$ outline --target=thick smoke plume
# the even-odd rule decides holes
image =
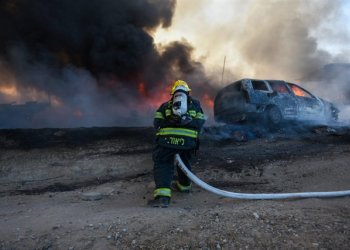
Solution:
[[[257,1],[247,9],[246,28],[246,34],[239,43],[239,50],[246,63],[254,68],[254,76],[259,78],[273,78],[290,80],[300,84],[314,93],[330,101],[336,102],[341,110],[339,119],[350,118],[350,113],[342,106],[350,103],[349,64],[338,62],[349,62],[346,51],[334,52],[322,48],[322,41],[327,37],[328,43],[348,44],[350,40],[350,32],[339,25],[345,25],[335,17],[340,16],[343,7],[343,1],[303,1],[299,0],[293,1],[280,1],[271,1],[268,5]],[[252,32],[252,27],[260,27],[253,32]]]
[[[251,66],[254,77],[269,79],[273,78],[289,80],[298,83],[315,94],[338,104],[341,111],[339,115],[341,120],[350,119],[350,114],[348,106],[350,102],[349,60],[345,55],[350,55],[346,49],[336,52],[321,46],[326,38],[328,44],[348,44],[350,40],[350,31],[341,26],[347,26],[349,20],[341,22],[338,17],[342,14],[344,2],[339,0],[304,1],[300,0],[290,1],[280,0],[282,1],[270,1],[266,4],[261,1],[253,1],[245,13],[245,33],[238,43],[238,50],[247,65]]]
[[[350,40],[349,21],[344,14],[347,10],[345,0],[249,0],[245,1],[233,0],[212,1],[208,0],[175,1],[171,0],[101,0],[77,1],[61,0],[0,0],[0,103],[37,101],[50,103],[49,107],[40,109],[32,120],[32,126],[130,126],[151,124],[154,111],[161,102],[169,98],[169,87],[175,79],[187,80],[193,89],[193,94],[205,105],[207,115],[212,111],[213,99],[221,82],[221,87],[241,78],[280,79],[294,82],[330,101],[340,101],[348,106],[350,101],[349,68],[341,66],[340,74],[326,73],[331,71],[324,65],[348,65],[350,52],[348,45]],[[167,41],[162,41],[162,48],[154,43],[153,35],[168,30]],[[1,110],[9,109],[0,105],[0,126],[8,119]],[[226,55],[225,74],[222,78],[222,63]],[[17,106],[10,109],[21,109],[25,114],[26,106]],[[19,121],[14,118],[12,127]]]
[[[320,96],[326,99],[333,101],[337,105],[340,110],[339,117],[339,121],[347,123],[345,124],[350,124],[350,63],[335,63],[331,64],[328,64],[320,69],[315,71],[308,75],[303,79],[308,87]]]
[[[169,85],[178,78],[189,81],[198,90],[195,94],[200,98],[206,98],[204,94],[211,90],[201,64],[191,59],[192,47],[186,42],[172,42],[161,48],[156,48],[151,33],[160,26],[166,28],[170,26],[176,3],[172,0],[116,0],[74,0],[38,0],[34,1],[18,0],[0,0],[0,103],[36,101],[49,102],[50,106],[36,113],[29,126],[134,126],[151,124],[154,110],[163,101],[169,99]],[[3,125],[9,117],[0,117]],[[11,126],[15,126],[15,120]]]
[[[320,19],[329,16],[336,9],[338,5],[337,1],[330,1],[312,5],[300,0],[294,1],[271,1],[266,4],[260,1],[256,1],[247,9],[245,27],[245,35],[241,38],[238,46],[242,56],[246,62],[254,68],[254,74],[258,76],[271,77],[272,74],[278,77],[299,78],[323,66],[325,62],[329,62],[331,57],[328,53],[318,48],[317,39],[311,35],[312,29],[321,23]],[[316,12],[311,14],[311,10]]]

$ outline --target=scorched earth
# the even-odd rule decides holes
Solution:
[[[0,130],[0,249],[272,249],[350,249],[350,197],[325,199],[253,200],[238,200],[219,197],[195,186],[189,195],[174,192],[170,208],[153,208],[146,206],[154,187],[153,181],[151,153],[154,130],[150,128],[93,128],[81,129]],[[193,170],[203,180],[216,187],[230,191],[250,193],[264,193],[348,190],[350,181],[350,130],[346,128],[312,128],[294,132],[283,130],[270,134],[256,133],[252,136],[238,129],[207,127],[202,135],[201,148],[194,163]]]

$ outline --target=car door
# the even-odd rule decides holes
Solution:
[[[296,99],[291,91],[287,86],[287,85],[284,81],[274,80],[269,80],[268,82],[273,92],[271,95],[272,100],[272,103],[279,107],[285,119],[295,119],[297,116],[297,103]]]
[[[296,100],[297,100],[298,110],[298,115],[299,119],[306,120],[317,120],[322,118],[323,110],[323,106],[321,101],[309,92],[302,88],[294,84],[289,83],[288,85],[295,96]]]
[[[266,81],[260,80],[254,80],[246,79],[242,81],[242,84],[243,88],[247,93],[249,100],[250,103],[260,105],[264,104],[268,104],[270,102],[270,98],[269,94],[273,93],[270,87],[267,83]]]

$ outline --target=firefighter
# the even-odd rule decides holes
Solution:
[[[192,154],[198,149],[199,143],[198,139],[199,133],[205,121],[204,114],[199,101],[194,99],[190,96],[191,90],[186,82],[178,79],[173,85],[171,91],[171,99],[167,102],[163,103],[155,113],[154,124],[156,131],[156,144],[152,156],[154,163],[154,173],[155,189],[153,195],[155,199],[148,203],[154,207],[168,207],[171,198],[172,186],[181,192],[189,192],[191,188],[191,183],[188,177],[177,167],[178,180],[172,183],[174,172],[174,155],[178,153],[189,169],[191,169],[191,162]]]

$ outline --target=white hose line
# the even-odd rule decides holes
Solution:
[[[350,196],[350,190],[341,191],[325,192],[313,192],[291,193],[279,193],[275,194],[271,193],[253,194],[245,193],[238,193],[222,190],[209,185],[200,179],[191,172],[186,166],[183,162],[179,154],[175,154],[175,162],[188,177],[196,184],[204,189],[217,195],[230,198],[243,199],[277,199],[300,198],[320,198],[333,197]]]

